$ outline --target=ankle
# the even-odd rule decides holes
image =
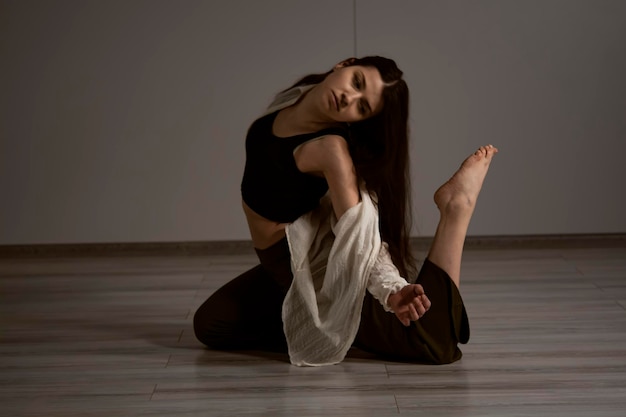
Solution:
[[[442,218],[451,219],[470,219],[476,205],[476,201],[462,194],[452,196],[442,207],[438,207]]]

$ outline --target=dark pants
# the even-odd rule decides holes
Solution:
[[[194,317],[194,328],[197,338],[209,347],[219,349],[258,349],[287,352],[287,345],[283,331],[281,314],[282,303],[293,278],[290,265],[290,255],[286,238],[271,247],[257,252],[261,264],[245,272],[219,289],[200,306]],[[364,301],[359,330],[353,346],[389,359],[441,364],[454,362],[462,357],[457,343],[466,343],[469,338],[469,325],[463,302],[456,286],[445,271],[426,259],[415,282],[422,285],[432,304],[430,310],[419,320],[406,327],[391,313],[385,312],[380,303],[367,292]]]

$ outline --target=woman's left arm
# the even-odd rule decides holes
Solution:
[[[321,173],[325,178],[328,184],[331,201],[336,218],[340,219],[343,214],[360,202],[360,196],[356,171],[345,139],[337,135],[327,135],[319,139],[305,143],[296,152],[295,156],[298,167],[302,172],[314,172]],[[372,274],[369,280],[368,289],[383,305],[387,311],[393,311],[400,321],[406,326],[410,325],[410,321],[419,319],[430,307],[430,303],[421,286],[414,284],[408,284],[399,274],[385,248],[382,260],[380,254],[376,263],[384,269],[390,265],[395,269],[395,276],[386,273]]]
[[[296,150],[295,156],[297,165],[301,172],[320,173],[326,179],[333,208],[337,220],[348,210],[359,203],[360,199],[357,176],[346,140],[339,135],[328,135],[306,143]]]
[[[427,312],[431,304],[424,292],[422,286],[417,284],[409,284],[405,279],[401,277],[397,268],[393,263],[390,255],[388,251],[388,245],[383,242],[375,263],[370,274],[368,285],[368,290],[381,304],[386,311],[393,312],[396,316],[405,326],[409,326],[411,321],[417,320]]]

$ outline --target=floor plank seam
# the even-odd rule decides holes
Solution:
[[[396,405],[397,414],[398,414],[402,413],[400,412],[400,408],[398,402],[397,397],[394,393],[393,397],[394,396],[395,405]]]

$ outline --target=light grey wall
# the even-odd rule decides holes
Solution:
[[[382,8],[376,0],[358,1],[358,54],[383,53],[396,57],[406,71],[412,95],[412,125],[415,199],[417,210],[417,232],[432,236],[438,215],[431,199],[432,193],[467,154],[482,143],[492,143],[500,149],[483,189],[469,232],[476,235],[566,234],[577,233],[626,233],[626,194],[623,183],[626,176],[626,1],[539,0],[535,1],[502,0],[484,1],[392,1]]]
[[[622,159],[626,151],[626,53],[626,2],[565,0],[448,2],[351,0],[197,1],[41,1],[0,1],[0,244],[179,241],[248,239],[248,233],[240,207],[239,186],[244,159],[243,140],[249,123],[261,112],[273,94],[306,73],[323,71],[347,56],[374,53],[393,57],[403,67],[412,92],[413,183],[417,216],[416,235],[433,235],[436,218],[430,195],[476,146],[490,141],[501,149],[487,180],[469,234],[496,235],[626,232],[626,197],[620,187],[626,173]]]

